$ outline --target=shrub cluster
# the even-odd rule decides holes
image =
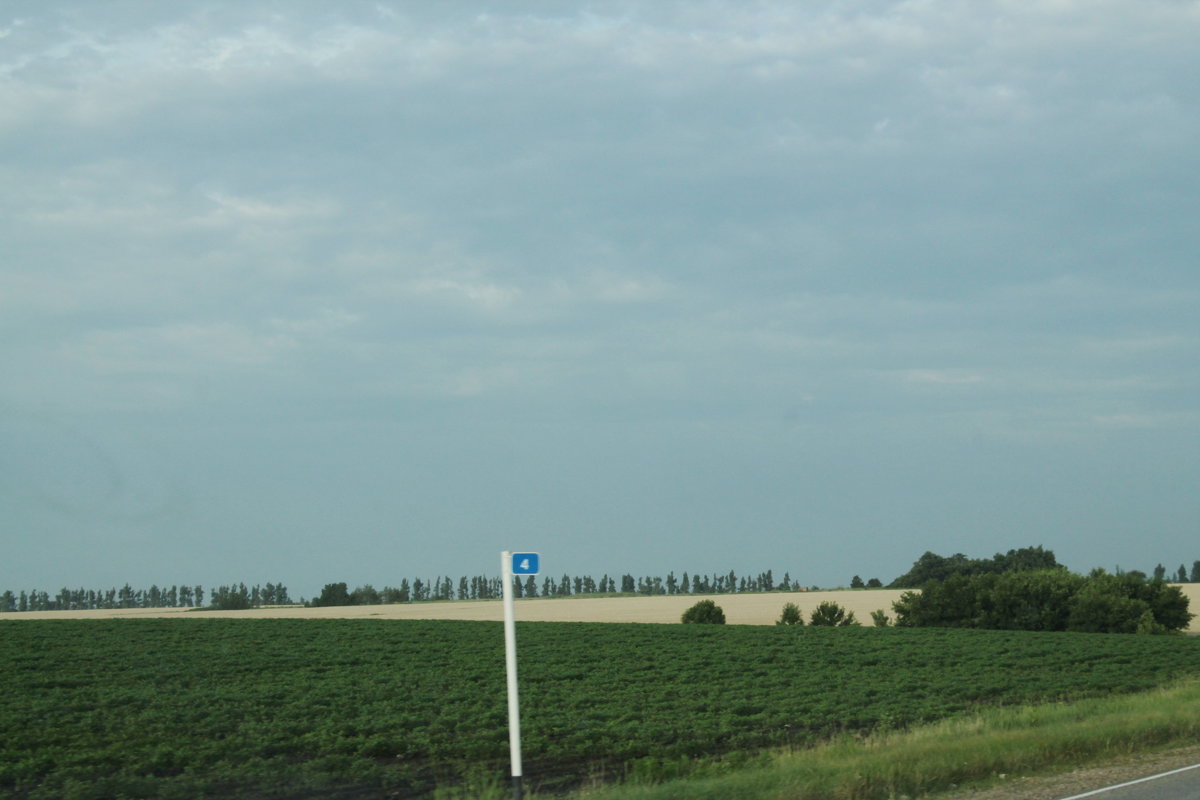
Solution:
[[[723,610],[710,599],[706,599],[698,602],[685,611],[680,620],[686,624],[725,624],[726,620]]]
[[[958,574],[925,583],[920,592],[906,592],[893,604],[899,626],[959,627],[1015,630],[1120,633],[1163,633],[1180,631],[1187,627],[1193,615],[1188,612],[1188,600],[1179,588],[1137,573],[1111,574],[1099,569],[1084,577],[1060,568],[998,573]]]

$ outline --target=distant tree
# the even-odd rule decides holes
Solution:
[[[331,583],[324,586],[319,597],[312,601],[312,605],[317,606],[345,606],[353,604],[346,582],[339,582],[337,583]]]
[[[1156,565],[1153,571],[1153,579],[1161,581],[1165,578],[1166,569],[1163,564],[1160,563]]]
[[[622,593],[634,593],[636,590],[636,582],[632,575],[628,574],[622,575],[621,590]]]
[[[890,618],[883,609],[878,609],[871,612],[871,616],[873,623],[876,627],[888,627],[891,623]]]
[[[725,624],[726,620],[723,610],[710,599],[706,599],[698,602],[684,612],[681,619],[682,623],[697,624]]]
[[[897,578],[889,585],[893,588],[919,588],[930,580],[943,581],[954,575],[996,574],[1000,573],[1054,568],[1059,566],[1052,552],[1038,546],[1011,550],[1004,554],[997,553],[992,559],[969,559],[960,552],[949,557],[943,557],[928,551],[915,562],[909,572]]]
[[[1,596],[0,594],[0,612],[12,612],[17,610],[17,599],[11,590],[5,590]]]
[[[866,588],[874,589],[875,588],[882,588],[883,585],[880,579],[876,577],[876,578],[869,578],[866,584]]]
[[[994,571],[999,572],[1028,571],[1057,568],[1061,566],[1057,561],[1052,551],[1039,546],[1010,550],[1004,555],[997,553],[992,560],[995,567]]]
[[[684,594],[690,594],[692,590],[691,588],[691,584],[688,573],[685,571],[682,577],[679,588],[679,593]],[[1196,563],[1200,565],[1200,562]]]
[[[780,590],[785,592],[793,590],[792,582],[790,577],[790,573],[786,572],[779,586]]]
[[[253,607],[250,593],[244,583],[236,586],[221,586],[212,591],[211,607],[220,610],[243,610]]]
[[[891,584],[891,588],[918,588],[930,581],[947,579],[951,576],[966,571],[969,567],[969,562],[965,555],[960,553],[950,557],[944,557],[927,550],[923,555],[918,558],[907,573],[896,578]]]
[[[376,605],[381,603],[382,599],[379,592],[370,584],[366,584],[355,589],[350,595],[350,605]]]
[[[811,612],[809,624],[813,626],[828,626],[832,627],[843,626],[855,626],[859,625],[852,611],[848,612],[836,602],[830,601],[823,601]]]
[[[1184,564],[1180,564],[1176,574],[1175,582],[1180,583],[1188,582],[1188,573]]]
[[[865,584],[859,575],[854,575],[851,580],[850,587],[852,589],[860,589],[865,588]]]
[[[784,605],[780,619],[775,623],[778,625],[791,625],[802,626],[804,623],[802,613],[795,603],[789,602]]]
[[[1195,583],[1200,583],[1200,560],[1195,560],[1190,573],[1190,582]]]
[[[535,576],[529,575],[526,579],[524,589],[524,597],[534,598],[538,597],[538,592],[536,584]]]

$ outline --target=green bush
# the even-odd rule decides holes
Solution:
[[[811,614],[809,624],[813,626],[828,626],[832,627],[845,626],[855,626],[859,625],[853,612],[848,612],[836,602],[826,601],[819,604]]]
[[[801,611],[795,603],[787,602],[783,608],[780,619],[775,623],[778,625],[804,625],[803,618]]]
[[[681,621],[685,623],[714,624],[725,624],[726,620],[723,610],[711,600],[707,599],[698,602],[683,613]]]

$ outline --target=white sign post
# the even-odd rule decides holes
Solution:
[[[513,553],[505,550],[501,555],[507,685],[511,771],[514,800],[521,800],[523,793],[523,776],[520,741],[519,705],[517,671],[513,581],[515,575],[537,575],[539,567],[539,558],[537,553]]]

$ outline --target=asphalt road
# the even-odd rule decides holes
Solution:
[[[1086,798],[1095,798],[1095,800],[1200,800],[1200,764],[1194,764],[1127,782],[1097,789],[1063,798],[1060,800],[1082,800]]]

